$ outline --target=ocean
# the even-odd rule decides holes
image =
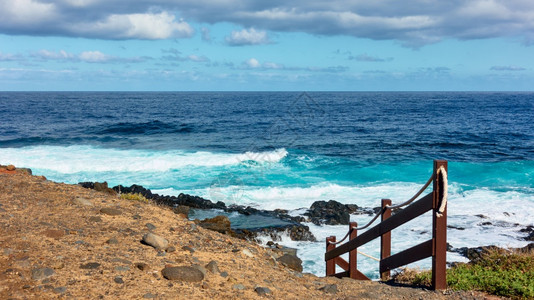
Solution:
[[[527,244],[519,230],[534,223],[534,93],[420,92],[170,92],[0,92],[0,163],[31,168],[34,173],[58,182],[107,181],[110,186],[138,184],[162,195],[190,194],[225,203],[247,205],[263,209],[288,209],[292,215],[302,214],[316,200],[332,200],[367,207],[379,206],[381,198],[391,198],[394,204],[408,200],[426,181],[432,173],[432,159],[449,160],[448,242],[455,248],[494,245],[506,247],[521,247]],[[309,223],[310,228],[319,242],[296,242],[284,237],[281,244],[297,248],[306,272],[324,275],[325,238],[330,235],[343,236],[349,226],[319,226]],[[431,217],[427,214],[392,232],[392,253],[428,239]],[[359,254],[359,269],[371,277],[378,278],[378,263]],[[359,250],[378,257],[379,248],[377,240]],[[370,220],[369,216],[352,215],[351,220],[363,224]],[[447,261],[464,261],[460,254],[449,252]],[[428,259],[415,264],[423,269],[431,265]]]

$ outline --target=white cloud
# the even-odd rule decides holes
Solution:
[[[53,3],[42,3],[42,1],[28,0],[0,0],[0,21],[2,25],[11,27],[23,26],[21,27],[31,28],[33,24],[37,24],[43,22],[48,22],[54,20],[58,14],[56,7]]]
[[[321,1],[317,0],[275,1],[251,0],[160,0],[156,1],[130,0],[126,6],[123,0],[0,0],[0,34],[11,34],[70,36],[109,39],[160,39],[189,37],[195,33],[190,24],[179,19],[180,17],[196,22],[213,24],[225,22],[251,29],[233,32],[226,40],[230,45],[256,45],[270,42],[266,32],[301,32],[324,35],[344,35],[377,40],[396,40],[406,45],[418,46],[439,41],[444,38],[467,39],[510,37],[522,39],[528,44],[534,44],[534,1],[524,0],[452,0],[448,1],[426,0],[397,1],[391,0],[376,1],[344,0]],[[209,40],[208,31],[202,28],[203,39]]]
[[[116,63],[120,62],[125,63],[132,63],[143,62],[152,58],[148,57],[138,57],[124,58],[105,54],[99,51],[84,51],[78,54],[69,53],[64,50],[56,51],[58,52],[43,49],[31,55],[40,60],[49,60],[64,61],[75,62],[98,63]]]
[[[257,31],[253,28],[248,29],[244,29],[240,31],[232,31],[231,35],[226,37],[226,41],[229,45],[236,46],[251,45],[255,45],[266,44],[271,43],[266,32],[264,31]]]
[[[82,61],[92,63],[100,63],[107,62],[113,59],[113,57],[106,55],[103,53],[99,51],[85,51],[81,53],[80,52],[79,59]]]
[[[106,20],[93,23],[89,23],[84,26],[73,30],[88,36],[105,36],[112,39],[147,39],[151,40],[160,39],[189,37],[193,35],[194,31],[190,25],[182,20],[175,21],[175,17],[166,12],[156,14],[124,14],[126,15],[115,14],[108,16]]]
[[[8,53],[4,54],[5,53],[0,52],[0,61],[19,61],[23,60],[23,57],[19,54],[12,54]]]
[[[254,58],[251,58],[249,59],[244,63],[249,67],[252,68],[257,68],[261,67],[261,65],[258,60]]]
[[[187,57],[190,61],[197,62],[206,62],[211,61],[207,57],[203,55],[199,56],[195,55],[190,55]]]

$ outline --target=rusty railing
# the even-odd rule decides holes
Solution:
[[[427,258],[432,256],[432,289],[446,289],[446,241],[447,219],[446,197],[447,181],[447,161],[441,160],[435,160],[432,175],[427,184],[433,183],[433,191],[391,216],[391,200],[382,198],[381,222],[358,236],[357,223],[353,222],[349,223],[349,231],[345,238],[349,236],[349,241],[337,247],[336,236],[331,236],[326,239],[326,251],[325,256],[327,276],[346,277],[361,280],[368,280],[370,279],[357,269],[357,255],[359,247],[379,237],[381,238],[381,245],[379,269],[381,276],[381,280],[388,280],[390,276],[390,271],[401,266]],[[391,255],[391,231],[403,224],[425,213],[432,210],[432,239],[426,241],[401,252]],[[349,262],[339,256],[349,252]],[[342,268],[343,272],[335,273],[336,265]],[[413,201],[426,187],[407,202]],[[368,224],[360,229],[366,228]]]

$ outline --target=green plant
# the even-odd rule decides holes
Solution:
[[[121,194],[120,197],[122,199],[142,202],[147,203],[150,201],[140,193],[127,193],[125,194]]]
[[[534,298],[534,252],[513,251],[509,252],[501,250],[489,250],[484,252],[479,261],[468,263],[455,265],[447,270],[447,283],[450,289],[457,290],[473,290],[482,291],[490,294],[520,299],[530,299]],[[431,271],[424,271],[420,272],[408,269],[403,271],[395,276],[394,280],[398,282],[430,286],[431,282]]]

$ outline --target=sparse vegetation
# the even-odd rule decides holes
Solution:
[[[514,251],[508,252],[496,250],[489,250],[483,254],[479,260],[475,262],[458,264],[452,267],[447,270],[447,282],[450,289],[457,290],[476,290],[499,296],[510,297],[514,299],[534,299],[534,251]],[[430,286],[431,282],[431,271],[406,270],[395,276],[394,281],[402,283]]]
[[[142,202],[147,203],[150,201],[140,193],[127,193],[125,194],[121,194],[120,197],[122,199]]]

